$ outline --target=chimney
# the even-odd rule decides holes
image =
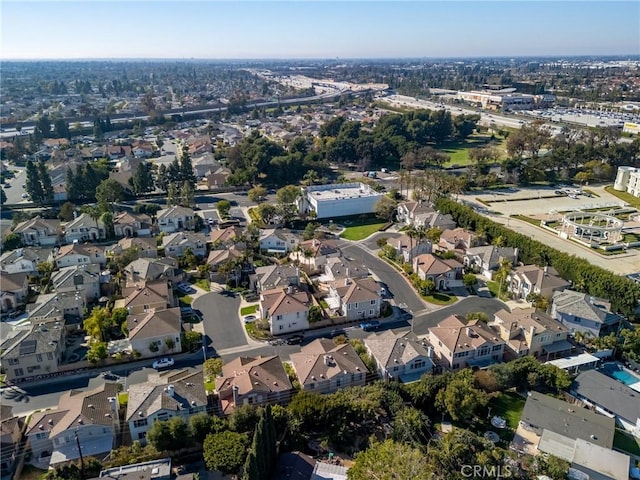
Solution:
[[[532,336],[535,335],[536,329],[536,327],[532,325],[530,328],[530,333]]]
[[[117,400],[116,397],[108,397],[108,400],[111,410],[115,412],[118,408],[117,404]]]
[[[287,288],[287,293],[291,295],[292,294],[294,293],[294,287],[291,285],[290,284]]]
[[[350,275],[349,276],[350,271],[349,273],[349,269],[348,266],[345,270],[345,275],[348,279]]]
[[[330,366],[331,364],[331,357],[328,355],[324,355],[324,362],[325,366]]]
[[[174,397],[174,393],[175,393],[174,389],[174,385],[168,385],[167,390],[167,392],[170,397]]]
[[[432,346],[428,346],[426,349],[428,358],[432,358],[433,356],[433,348]]]
[[[548,265],[546,265],[543,267],[543,271],[546,276],[548,273]]]
[[[472,333],[472,331],[470,327],[466,327],[466,335],[469,337],[471,337]]]
[[[235,385],[235,383],[232,387],[233,397],[233,402],[235,407],[240,406],[238,405],[239,397],[239,389],[238,385]]]

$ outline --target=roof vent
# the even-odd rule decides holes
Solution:
[[[107,413],[103,416],[106,418],[111,418],[111,414],[109,413]]]
[[[141,411],[139,411],[138,414],[139,417],[143,417],[144,415],[145,414]]]
[[[93,404],[89,404],[88,407],[88,408],[92,409],[95,408]]]
[[[48,423],[49,425],[53,425],[53,419],[48,419]]]
[[[191,401],[191,405],[194,406],[196,405],[196,401]]]
[[[45,429],[44,428],[44,425],[42,424],[37,427],[41,430]]]
[[[79,418],[78,420],[78,424],[82,424],[84,423],[82,418]]]

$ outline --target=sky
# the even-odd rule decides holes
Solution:
[[[505,0],[500,2],[482,1],[326,1],[301,0],[293,1],[182,1],[134,0],[117,2],[95,0],[57,1],[1,0],[0,5],[0,59],[161,58],[243,59],[332,58],[414,58],[512,56],[625,55],[640,55],[640,2],[636,0],[621,1],[531,1]]]

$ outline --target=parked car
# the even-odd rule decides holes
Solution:
[[[187,294],[189,293],[193,293],[195,290],[189,283],[185,282],[182,282],[178,283],[177,288],[180,292]]]
[[[102,379],[115,381],[119,379],[118,375],[115,374],[110,371],[105,371],[101,373]]]
[[[380,325],[380,322],[376,320],[372,320],[372,321],[365,322],[360,324],[360,328],[361,327],[363,331],[373,331],[378,329]]]
[[[168,367],[173,366],[175,362],[173,358],[166,357],[155,361],[151,366],[155,369],[159,369]]]
[[[300,344],[304,341],[304,335],[300,334],[296,334],[286,339],[286,343],[289,345],[293,345]]]

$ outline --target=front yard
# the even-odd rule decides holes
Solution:
[[[373,223],[364,225],[354,226],[347,227],[344,231],[340,236],[345,239],[355,241],[362,240],[377,232],[387,224],[382,222],[380,223]]]

